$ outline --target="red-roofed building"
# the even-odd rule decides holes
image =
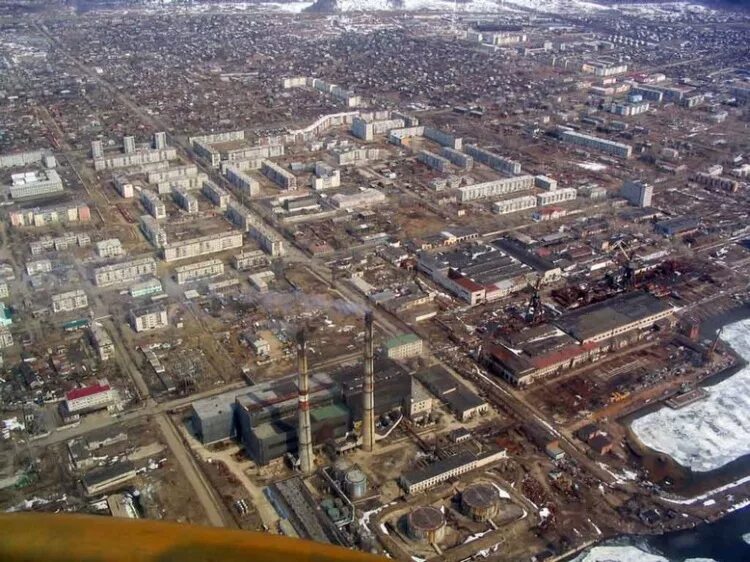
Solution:
[[[114,391],[105,380],[101,380],[97,384],[78,388],[68,391],[65,396],[65,408],[69,414],[76,414],[88,411],[105,408],[111,405],[115,401],[116,396]]]

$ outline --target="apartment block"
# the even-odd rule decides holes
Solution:
[[[131,310],[129,317],[130,324],[134,331],[138,333],[168,327],[168,317],[166,308],[159,305],[154,305]]]
[[[218,259],[212,259],[182,266],[175,268],[175,279],[180,285],[224,274],[224,263]]]
[[[490,181],[459,188],[459,201],[464,202],[506,194],[521,191],[530,190],[534,185],[534,176],[527,175],[513,177]]]
[[[199,212],[199,206],[197,198],[184,187],[175,187],[172,191],[173,200],[185,211],[190,214],[195,214]]]
[[[637,180],[631,180],[624,183],[620,191],[620,195],[628,200],[632,204],[639,207],[650,207],[651,205],[653,193],[653,186],[649,183]]]
[[[125,253],[120,240],[116,238],[102,240],[96,243],[96,252],[99,257],[104,258],[108,258],[119,257]]]
[[[625,144],[581,133],[571,130],[563,129],[560,134],[561,140],[566,143],[578,145],[611,155],[626,159],[631,157],[632,153],[632,146]]]
[[[442,147],[441,155],[457,167],[467,171],[471,170],[473,167],[474,161],[473,157],[462,152],[449,147]]]
[[[140,229],[148,241],[156,248],[162,248],[168,244],[167,232],[162,228],[158,221],[149,215],[142,215],[139,220]]]
[[[91,338],[93,344],[98,353],[101,360],[106,361],[115,355],[115,348],[112,340],[107,332],[102,325],[94,321],[90,326]]]
[[[87,294],[81,289],[54,295],[52,297],[52,308],[54,313],[66,312],[88,307]]]
[[[450,161],[443,157],[425,150],[421,150],[418,154],[417,159],[429,167],[440,172],[446,172],[450,171]]]
[[[202,189],[202,193],[217,207],[221,210],[226,210],[228,204],[231,198],[231,196],[229,192],[210,181],[204,181]]]
[[[224,169],[224,175],[231,184],[247,193],[250,196],[257,196],[260,192],[260,185],[258,181],[248,175],[239,168],[233,165],[227,165]]]
[[[269,160],[266,160],[262,163],[261,172],[272,181],[282,188],[288,190],[292,190],[296,189],[297,185],[295,176],[281,167]]]
[[[315,163],[314,171],[314,175],[312,179],[312,186],[314,190],[319,191],[327,189],[339,187],[340,185],[340,171],[325,163],[320,161]]]
[[[232,201],[228,207],[227,216],[229,220],[252,238],[257,241],[261,248],[274,257],[283,256],[285,252],[283,240],[269,227],[263,222],[262,218],[256,215],[238,202]]]
[[[552,204],[560,203],[576,199],[577,197],[577,190],[574,188],[563,188],[553,191],[541,193],[537,195],[537,205],[541,207]]]
[[[479,162],[495,170],[508,174],[517,175],[521,173],[521,164],[515,161],[500,156],[487,150],[481,148],[475,145],[467,145],[463,151],[473,157],[475,161]]]
[[[133,152],[107,157],[94,158],[94,167],[96,171],[102,171],[122,168],[172,160],[177,159],[177,153],[175,148],[168,148],[156,150],[140,150]]]
[[[537,207],[537,198],[533,195],[528,195],[515,198],[498,201],[493,204],[493,211],[498,214],[507,214]]]
[[[191,258],[241,247],[243,244],[243,237],[242,233],[234,232],[223,232],[194,238],[172,243],[164,247],[162,251],[164,261],[169,262]]]
[[[93,279],[96,286],[105,287],[117,284],[128,283],[147,275],[156,275],[156,262],[151,256],[132,260],[100,267],[93,270]]]
[[[232,261],[233,267],[239,271],[243,271],[257,267],[268,265],[268,259],[262,250],[255,250],[253,251],[248,251],[237,254],[232,257]]]
[[[62,180],[57,172],[53,168],[39,172],[34,171],[17,173],[11,175],[10,196],[14,200],[47,195],[64,191]]]
[[[141,192],[140,200],[147,212],[156,219],[162,219],[166,218],[166,208],[163,202],[160,200],[158,195],[152,191],[143,189]]]

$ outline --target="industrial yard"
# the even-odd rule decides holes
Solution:
[[[0,8],[0,509],[11,511],[60,512],[198,524],[307,539],[408,561],[567,560],[621,534],[658,535],[718,519],[750,503],[746,415],[750,258],[749,15],[730,7],[577,2],[435,5],[418,11],[405,6],[357,10],[340,0],[275,5],[197,2],[176,6],[126,0],[82,7],[56,2],[32,10],[24,2]]]

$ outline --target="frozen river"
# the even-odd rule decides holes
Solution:
[[[750,454],[750,365],[716,385],[708,387],[709,397],[678,410],[663,407],[632,422],[631,428],[640,441],[647,447],[668,455],[680,464],[697,472],[708,472],[719,468],[745,455]],[[721,338],[747,361],[750,361],[750,318],[727,325]]]

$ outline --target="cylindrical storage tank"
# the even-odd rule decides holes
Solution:
[[[347,472],[345,478],[345,486],[346,492],[350,499],[358,499],[363,497],[367,490],[367,477],[360,469],[352,469]]]
[[[433,543],[438,543],[444,538],[445,530],[445,519],[443,513],[437,508],[430,506],[420,506],[407,515],[407,531],[410,537],[417,540]]]
[[[464,489],[461,495],[461,504],[463,513],[477,521],[486,521],[497,515],[499,506],[500,496],[499,492],[493,485],[486,483],[479,483],[471,485]]]
[[[345,478],[346,473],[351,469],[352,465],[348,460],[343,458],[340,458],[334,462],[333,468],[334,478],[339,481]]]

